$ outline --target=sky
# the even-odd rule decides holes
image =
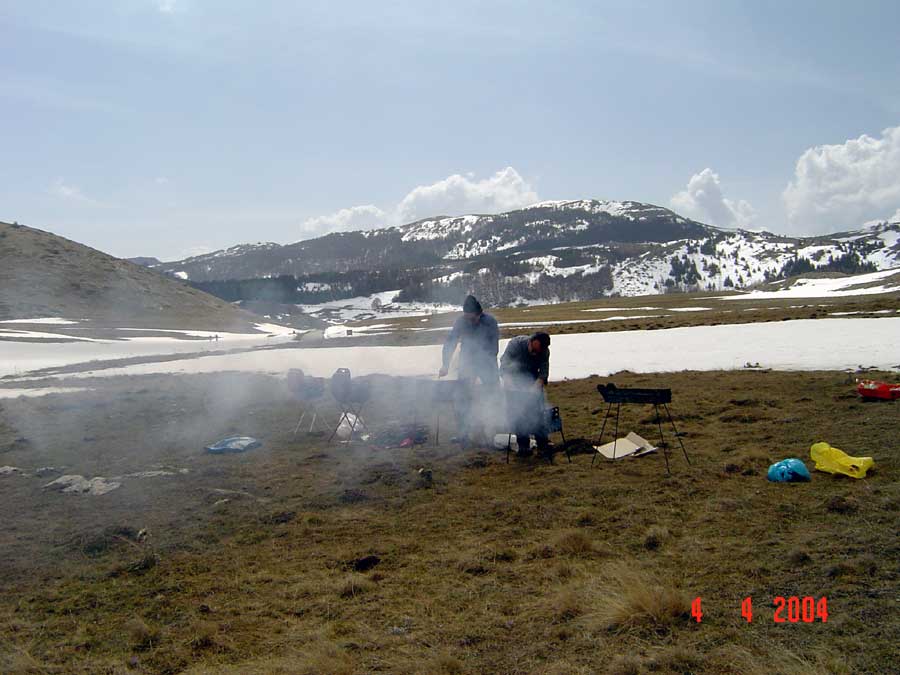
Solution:
[[[500,212],[543,200],[589,198],[642,201],[662,205],[707,223],[797,235],[834,232],[900,216],[900,2],[873,1],[548,1],[360,2],[193,0],[0,0],[0,220],[38,227],[122,257],[149,256],[170,260],[251,241],[293,242],[333,231],[393,225],[435,215]]]

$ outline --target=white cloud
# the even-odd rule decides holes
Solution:
[[[158,0],[157,5],[159,12],[166,14],[171,14],[177,12],[177,0]]]
[[[711,168],[706,168],[689,180],[686,190],[675,194],[670,201],[672,208],[682,215],[721,227],[731,227],[748,228],[754,220],[756,215],[752,206],[745,200],[734,201],[724,197],[719,176]]]
[[[386,224],[386,213],[374,205],[361,205],[342,209],[330,214],[307,219],[301,226],[302,232],[309,237],[319,236],[330,232],[364,230],[382,226]]]
[[[892,216],[882,217],[877,218],[863,222],[862,225],[864,227],[869,227],[886,223],[896,223],[900,222],[900,208],[898,208]]]
[[[476,181],[472,174],[465,176],[456,174],[430,185],[416,187],[403,198],[396,209],[396,220],[402,224],[427,217],[441,215],[460,215],[472,213],[496,213],[521,208],[538,201],[538,195],[514,168],[508,167],[483,180]]]
[[[313,237],[336,231],[349,231],[409,223],[423,218],[442,215],[452,216],[474,213],[496,213],[520,208],[539,201],[537,194],[514,168],[508,167],[483,180],[476,180],[472,174],[464,175],[455,174],[429,185],[418,186],[412,190],[396,205],[385,211],[374,205],[363,205],[342,209],[331,214],[307,219],[300,227],[304,237]]]
[[[896,208],[895,220],[900,213],[900,126],[885,129],[879,139],[864,135],[841,144],[816,146],[805,151],[797,161],[794,178],[785,189],[783,197],[790,222],[800,232],[807,233],[847,229],[867,220],[882,219]]]
[[[48,189],[49,193],[61,199],[76,203],[93,206],[103,206],[103,203],[84,194],[79,187],[72,185],[66,183],[62,178],[58,178]]]

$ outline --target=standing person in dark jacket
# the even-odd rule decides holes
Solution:
[[[463,316],[456,320],[444,344],[442,355],[442,364],[438,376],[443,377],[448,374],[450,364],[458,343],[461,343],[459,362],[459,379],[467,382],[456,404],[460,433],[461,444],[467,447],[475,415],[473,403],[473,392],[476,381],[480,381],[488,398],[492,397],[499,384],[497,362],[497,357],[499,346],[499,328],[496,319],[489,314],[484,313],[481,305],[474,296],[470,295],[465,298],[463,305]]]
[[[497,321],[492,315],[484,313],[481,304],[474,296],[468,295],[463,304],[463,315],[456,320],[444,344],[442,356],[442,366],[439,372],[439,377],[446,377],[457,344],[461,342],[459,365],[459,378],[469,380],[480,379],[483,384],[494,385],[498,382],[497,359],[499,344],[499,329]]]
[[[500,369],[502,374],[504,387],[507,392],[507,411],[517,439],[519,456],[530,456],[530,436],[534,435],[540,453],[549,452],[549,442],[544,415],[545,402],[544,389],[549,378],[550,336],[542,331],[529,336],[518,336],[511,339],[502,355]]]

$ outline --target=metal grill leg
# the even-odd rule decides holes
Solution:
[[[674,423],[673,419],[669,410],[666,404],[663,404],[667,414],[670,423],[684,455],[685,459],[689,465],[691,464],[687,453],[680,436]]]
[[[359,404],[356,409],[350,408],[354,416],[354,420],[351,424],[350,437],[348,440],[352,440],[353,434],[355,433],[356,427],[360,420],[361,411],[365,404]],[[349,423],[349,417],[348,420]]]
[[[616,459],[617,446],[618,430],[619,416],[621,404],[617,404],[617,410],[615,423],[614,440],[614,444],[613,459]]]
[[[568,463],[572,462],[569,448],[566,441],[562,425],[561,423],[560,428],[560,432],[563,443],[563,446],[567,457]]]
[[[603,422],[600,435],[598,441],[598,446],[602,445],[602,440],[605,429],[606,424],[611,410],[612,403],[609,403],[607,409]],[[591,465],[593,466],[599,452],[595,452],[592,460]]]
[[[329,443],[332,441],[336,434],[338,429],[345,418],[347,414],[347,410],[343,409],[338,421],[334,429],[329,437],[328,442]],[[349,418],[347,418],[348,424],[349,422]]]
[[[662,432],[660,415],[658,408],[658,404],[654,403],[654,405],[656,416],[656,421],[659,429],[660,437],[660,447],[663,452],[666,466],[667,475],[671,475],[670,466],[669,467],[668,449],[665,443]]]
[[[306,415],[306,411],[304,410],[301,415],[294,430],[293,434],[295,437]]]

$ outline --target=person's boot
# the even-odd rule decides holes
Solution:
[[[524,441],[520,440],[517,440],[518,448],[517,453],[517,457],[524,458],[530,457],[532,455],[532,451],[530,445],[530,438],[526,436]]]
[[[539,456],[551,463],[553,463],[554,449],[552,445],[545,439],[539,439],[537,448]]]

